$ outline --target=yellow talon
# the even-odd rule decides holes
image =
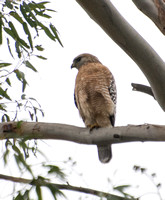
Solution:
[[[88,125],[87,126],[90,130],[91,132],[95,127],[96,129],[99,128],[99,125],[97,123]]]

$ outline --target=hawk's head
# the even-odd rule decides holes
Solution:
[[[101,63],[98,59],[98,58],[90,54],[84,53],[85,54],[81,54],[74,59],[72,64],[71,67],[72,68],[77,68],[79,70],[81,66],[85,65],[83,64],[92,63]]]

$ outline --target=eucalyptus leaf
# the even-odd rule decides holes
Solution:
[[[28,61],[23,62],[25,63],[25,66],[31,69],[35,72],[37,72],[36,68]]]

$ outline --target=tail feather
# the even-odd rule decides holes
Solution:
[[[105,146],[98,145],[97,147],[98,149],[98,154],[100,162],[104,163],[108,163],[111,159],[112,158],[112,154],[111,145]]]

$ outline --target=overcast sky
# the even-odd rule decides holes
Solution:
[[[46,61],[33,61],[38,70],[37,74],[30,73],[27,75],[30,85],[27,91],[28,95],[36,98],[39,102],[44,110],[45,114],[44,118],[39,117],[40,121],[58,123],[69,124],[77,126],[84,126],[82,121],[74,104],[73,96],[75,79],[77,73],[76,69],[71,70],[72,59],[81,53],[90,53],[98,57],[101,62],[109,68],[114,75],[116,82],[118,94],[117,107],[116,126],[122,126],[130,124],[142,124],[147,123],[160,124],[164,124],[165,118],[164,113],[154,99],[148,95],[132,91],[131,82],[149,85],[148,82],[138,67],[104,32],[99,26],[92,21],[75,0],[55,0],[51,5],[57,11],[53,16],[52,21],[60,33],[60,37],[64,47],[47,39],[41,41],[45,47],[44,55],[49,59]],[[165,184],[165,176],[164,172],[165,166],[165,161],[164,157],[165,147],[164,143],[153,143],[149,142],[143,143],[138,142],[122,144],[116,144],[112,146],[113,157],[110,163],[104,165],[99,162],[97,155],[97,150],[95,146],[85,145],[81,145],[70,142],[54,141],[46,141],[46,143],[42,141],[38,144],[49,158],[49,161],[56,161],[55,164],[62,164],[62,161],[72,157],[77,163],[76,169],[72,171],[68,181],[72,185],[88,187],[109,192],[110,190],[107,179],[111,179],[114,184],[132,184],[135,186],[140,184],[140,188],[135,188],[134,194],[141,195],[147,192],[154,192],[152,185],[148,180],[133,172],[132,165],[138,165],[148,168],[150,172],[156,172],[158,176],[158,180]],[[113,0],[112,2],[129,23],[146,39],[159,55],[163,58],[165,57],[165,41],[164,37],[154,24],[138,10],[130,0]],[[76,193],[67,193],[69,200],[77,200],[80,195]],[[152,198],[150,195],[145,195],[141,200],[159,199],[152,194]],[[91,195],[89,199],[97,199]],[[165,193],[162,192],[163,197],[165,198]],[[2,168],[2,172],[7,173]],[[78,175],[83,172],[83,176]],[[11,175],[13,170],[10,170]]]

